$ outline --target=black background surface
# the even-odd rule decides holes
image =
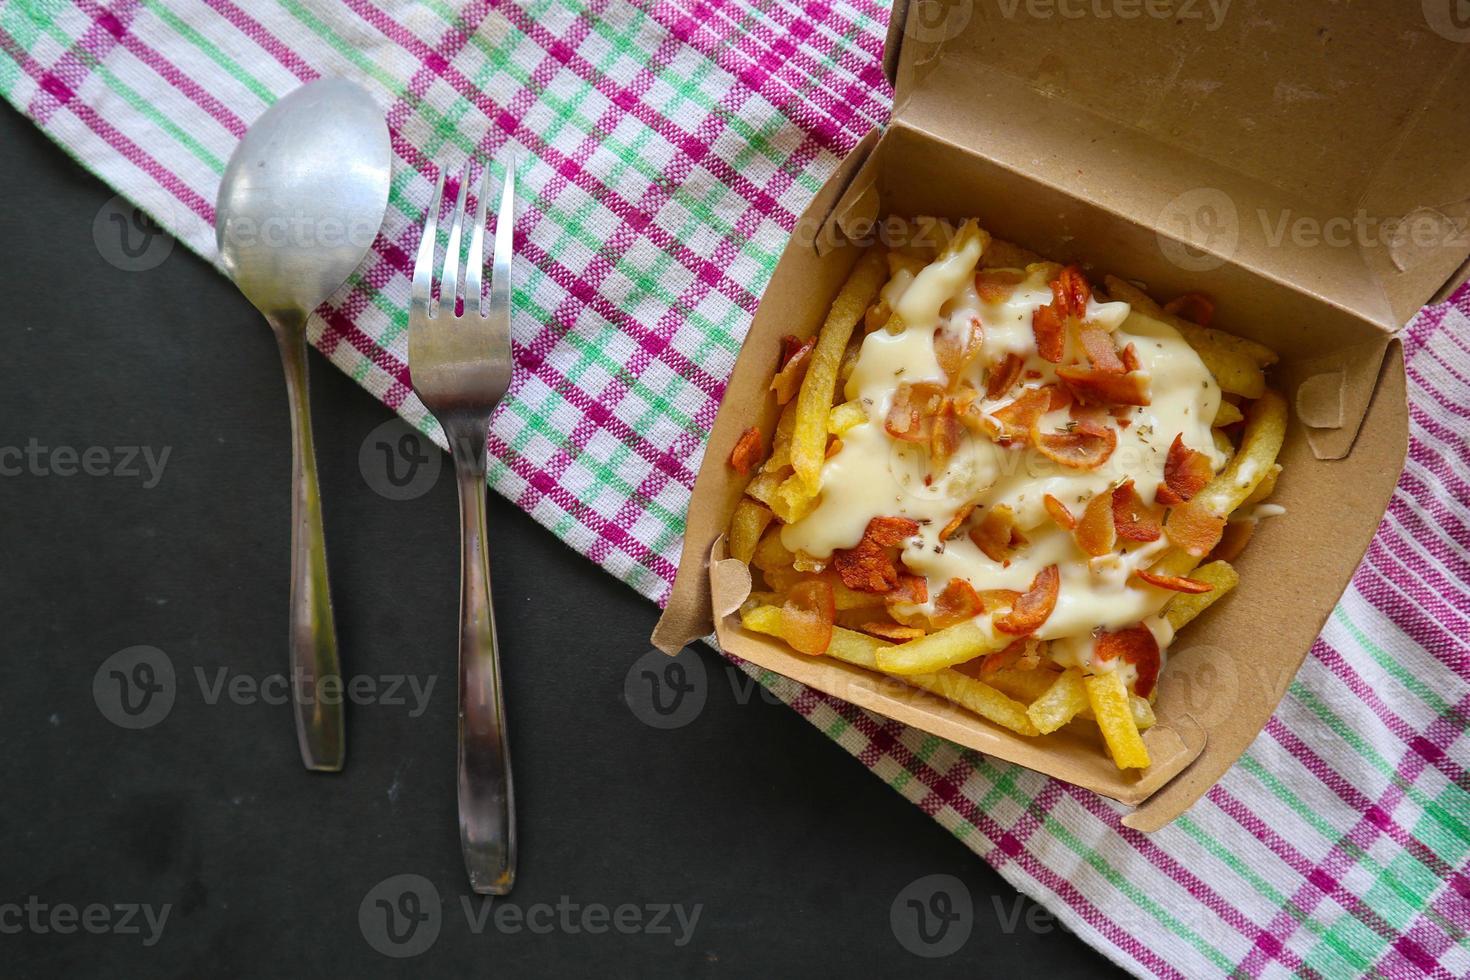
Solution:
[[[623,699],[629,668],[646,652],[657,609],[492,493],[492,550],[518,794],[521,867],[513,905],[702,906],[693,935],[572,931],[554,910],[551,932],[471,930],[460,905],[466,890],[455,820],[454,752],[457,513],[448,463],[427,494],[402,502],[372,492],[358,463],[363,442],[391,413],[313,353],[313,404],[339,635],[348,675],[436,679],[425,711],[412,718],[413,702],[348,707],[348,770],[333,777],[302,770],[287,707],[208,698],[195,671],[259,681],[285,670],[289,440],[282,374],[269,328],[223,278],[180,246],[151,271],[125,272],[106,261],[93,236],[93,219],[113,195],[13,112],[0,110],[0,280],[6,348],[0,362],[0,447],[48,447],[143,447],[170,454],[157,487],[138,477],[23,473],[0,477],[0,591],[7,613],[0,664],[0,903],[172,905],[159,941],[146,947],[142,935],[54,933],[48,923],[0,933],[0,971],[9,976],[353,975],[382,972],[516,975],[800,975],[1095,976],[1114,968],[1017,894],[964,846],[789,709],[766,701],[709,649],[692,652],[707,680],[707,703],[691,723],[670,732],[645,725]],[[175,703],[163,722],[131,732],[106,720],[92,694],[93,675],[110,654],[139,644],[164,650],[178,677]],[[415,958],[390,958],[372,949],[359,922],[359,906],[378,883],[398,874],[422,875],[438,893],[439,938]],[[903,946],[889,912],[907,885],[933,874],[955,875],[973,903],[973,933],[952,956],[922,960]],[[0,929],[9,930],[27,913],[0,909]]]

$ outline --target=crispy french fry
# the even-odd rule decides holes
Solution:
[[[1017,700],[1027,704],[1032,703],[1051,687],[1059,672],[1047,669],[1022,670],[1014,668],[1000,668],[985,676],[985,681],[998,690]]]
[[[763,571],[769,573],[791,569],[794,562],[794,555],[784,545],[781,539],[781,527],[775,526],[767,529],[760,540],[753,554],[751,564]],[[774,582],[772,587],[778,587]]]
[[[921,638],[887,648],[879,652],[880,669],[888,673],[907,675],[929,673],[964,662],[985,654],[998,652],[1006,647],[1013,638],[996,630],[989,618],[977,618],[962,622]]]
[[[1279,355],[1273,350],[1260,343],[1221,330],[1200,326],[1178,317],[1184,326],[1180,333],[1192,342],[1206,343],[1219,349],[1244,356],[1259,367],[1269,366],[1279,361]]]
[[[1135,694],[1129,694],[1129,705],[1136,725],[1141,732],[1156,725],[1156,717],[1152,706],[1148,700]]]
[[[835,606],[838,611],[853,610],[868,610],[870,619],[874,609],[884,606],[884,596],[876,594],[849,589],[835,574],[826,576],[833,589]],[[767,584],[781,592],[789,591],[798,581],[812,577],[812,573],[797,571],[793,566],[788,566],[764,570]]]
[[[952,670],[903,677],[905,682],[951,701],[991,721],[1024,735],[1039,734],[1026,714],[1026,707],[989,685]],[[893,647],[883,641],[856,631],[835,627],[825,655],[871,670],[878,670],[881,653]],[[742,611],[742,624],[747,630],[781,636],[780,609],[775,606],[758,606]]]
[[[1059,276],[1064,267],[1059,263],[1047,260],[1039,260],[1026,265],[1025,271],[1028,279],[1044,287]]]
[[[820,573],[826,568],[826,562],[815,558],[803,551],[799,550],[794,553],[793,567],[796,571],[804,573]]]
[[[807,486],[799,474],[793,474],[782,480],[774,495],[774,499],[767,501],[775,514],[785,523],[794,523],[804,517],[816,507],[816,495],[810,492]]]
[[[937,672],[909,675],[902,678],[908,683],[958,704],[986,719],[1022,735],[1035,736],[1039,733],[1029,717],[1026,706],[1014,700],[990,685],[953,670],[946,669]],[[885,650],[878,650],[879,657]]]
[[[836,626],[826,655],[877,672],[876,652],[888,644],[884,641],[860,632]]]
[[[1235,456],[1236,448],[1226,433],[1218,429],[1213,429],[1212,432],[1216,449],[1226,457],[1226,466],[1228,466],[1230,460]]]
[[[1084,682],[1090,706],[1116,766],[1120,769],[1147,768],[1150,763],[1148,751],[1142,740],[1129,703],[1129,694],[1117,670],[1085,677]]]
[[[765,605],[774,605],[779,606],[783,600],[779,593],[762,590],[758,590],[750,593],[742,604],[741,611],[742,615],[747,611]]]
[[[1104,279],[1104,286],[1108,296],[1111,300],[1126,302],[1134,309],[1156,319],[1164,319],[1169,316],[1157,302],[1143,290],[1131,283],[1115,276],[1107,275]]]
[[[835,406],[830,412],[827,427],[829,434],[840,436],[858,425],[867,421],[867,413],[860,401],[848,401]]]
[[[897,250],[891,251],[887,254],[887,263],[889,270],[890,280],[899,279],[904,272],[910,277],[916,276],[932,259],[938,250],[937,246],[929,248],[927,258],[916,253],[912,254]]]
[[[1055,731],[1066,724],[1087,707],[1089,703],[1081,670],[1075,667],[1062,672],[1047,690],[1027,708],[1027,715],[1040,733],[1044,734]]]
[[[1190,501],[1191,507],[1197,503],[1218,517],[1226,517],[1251,496],[1274,465],[1284,439],[1287,416],[1286,400],[1276,391],[1267,390],[1262,397],[1247,405],[1241,444],[1226,466]],[[1199,564],[1200,559],[1189,555],[1177,547],[1167,552],[1154,567],[1153,571],[1170,575],[1186,575]]]
[[[833,403],[840,363],[854,329],[881,286],[886,268],[882,249],[870,249],[861,256],[848,279],[841,288],[822,327],[797,399],[797,407],[791,445],[792,464],[809,497],[813,499],[820,489],[821,471],[827,448],[827,419]]]
[[[1186,336],[1203,363],[1215,379],[1221,390],[1240,395],[1246,398],[1258,398],[1265,389],[1265,379],[1261,368],[1245,356],[1229,350],[1204,343],[1198,343]]]
[[[1233,424],[1243,419],[1243,414],[1238,406],[1231,402],[1221,399],[1212,426],[1221,427]]]
[[[770,509],[763,504],[745,497],[736,506],[731,519],[729,537],[730,555],[749,565],[763,533],[774,517]]]
[[[791,399],[782,409],[773,437],[771,451],[762,468],[762,472],[780,475],[790,464],[790,446],[796,418],[796,399]]]
[[[1278,463],[1274,463],[1268,470],[1266,475],[1246,499],[1242,502],[1241,506],[1247,506],[1262,502],[1271,496],[1275,489],[1282,466]]]
[[[758,605],[741,610],[741,623],[744,628],[751,631],[780,637],[780,618],[781,610],[779,606],[774,605]]]
[[[745,493],[751,497],[771,507],[776,497],[776,493],[781,483],[781,477],[775,473],[762,471],[756,474],[746,485]]]
[[[1176,328],[1184,339],[1195,351],[1222,391],[1238,394],[1246,398],[1258,398],[1265,388],[1264,374],[1260,366],[1245,355],[1217,345],[1207,338],[1187,332],[1178,326],[1187,322],[1174,318],[1156,317],[1135,308],[1129,315],[1129,320],[1160,320]]]
[[[1156,718],[1152,706],[1147,699],[1134,694],[1129,694],[1129,706],[1136,724],[1141,732],[1156,724]],[[1096,723],[1096,718],[1089,705],[1077,714],[1076,718]]]
[[[862,337],[855,335],[849,342],[839,365],[837,388],[839,392],[844,391],[847,383],[857,364],[862,348]]]
[[[1190,577],[1198,581],[1205,582],[1213,587],[1210,591],[1194,594],[1181,593],[1174,596],[1165,608],[1164,615],[1170,625],[1176,632],[1237,585],[1240,579],[1233,567],[1224,561],[1214,561],[1199,567],[1192,572]]]
[[[1157,319],[1161,319],[1173,326],[1194,346],[1197,342],[1244,356],[1259,367],[1266,367],[1279,361],[1279,355],[1267,346],[1221,330],[1201,326],[1165,310],[1145,292],[1132,284],[1112,276],[1107,276],[1104,281],[1107,292],[1112,299],[1121,300]]]
[[[1244,428],[1240,447],[1228,466],[1200,491],[1198,498],[1216,515],[1228,515],[1249,497],[1266,477],[1278,456],[1284,439],[1287,420],[1287,407],[1284,397],[1271,389],[1246,407]]]
[[[1037,254],[1008,241],[992,238],[980,257],[979,268],[1009,268],[1022,269],[1042,259]]]

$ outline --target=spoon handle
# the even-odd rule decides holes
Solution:
[[[320,497],[310,413],[305,332],[301,324],[274,325],[284,367],[292,427],[292,548],[289,629],[292,704],[301,756],[307,770],[340,771],[345,762],[344,693],[328,577]]]

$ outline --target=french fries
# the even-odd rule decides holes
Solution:
[[[868,420],[867,412],[859,402],[851,401],[842,403],[832,408],[829,414],[827,430],[829,434],[839,436]]]
[[[906,683],[956,703],[991,721],[1024,735],[1039,734],[1028,716],[1026,707],[990,685],[952,670],[941,670],[936,672],[910,675],[902,678]],[[825,655],[871,670],[879,670],[878,659],[891,645],[861,633],[837,627]],[[780,610],[773,606],[759,606],[742,613],[742,625],[751,630],[781,636]]]
[[[1028,714],[1026,706],[1010,698],[990,685],[953,670],[946,670],[935,673],[904,676],[905,681],[966,708],[983,718],[1001,725],[1021,735],[1034,736],[1040,734]]]
[[[731,556],[747,564],[751,562],[762,535],[774,517],[770,508],[754,500],[747,498],[738,503],[732,516],[729,537],[729,547]]]
[[[982,655],[999,652],[1011,642],[1011,637],[997,631],[989,617],[981,616],[946,628],[921,638],[883,649],[878,653],[878,667],[885,672],[900,675],[913,675],[929,673],[974,659]]]
[[[1130,317],[1159,319],[1176,328],[1195,351],[1215,379],[1221,390],[1250,399],[1258,398],[1265,389],[1265,376],[1259,365],[1243,354],[1217,344],[1197,328],[1187,331],[1179,329],[1180,325],[1191,326],[1180,318],[1164,316],[1153,317],[1149,314],[1134,311]]]
[[[1242,501],[1241,506],[1245,507],[1265,501],[1274,492],[1277,480],[1282,469],[1280,463],[1274,463],[1268,470],[1265,476],[1251,493]]]
[[[1287,406],[1283,396],[1273,390],[1267,390],[1246,408],[1244,429],[1239,449],[1225,469],[1201,490],[1196,500],[1216,515],[1227,516],[1245,502],[1265,479],[1274,465],[1284,440],[1287,418]]]
[[[925,218],[911,223],[915,241],[861,254],[813,340],[786,339],[776,398],[784,400],[766,458],[752,474],[729,522],[729,554],[751,567],[754,589],[739,611],[743,629],[779,638],[803,656],[825,656],[935,695],[1021,736],[1066,736],[1095,726],[1119,770],[1147,769],[1149,756],[1142,734],[1155,724],[1156,680],[1171,636],[1236,587],[1240,578],[1227,560],[1205,560],[1239,552],[1246,535],[1220,541],[1230,513],[1264,501],[1275,489],[1287,419],[1286,399],[1265,385],[1273,350],[1209,327],[1214,303],[1194,292],[1163,306],[1124,280],[1107,279],[1108,296],[1131,304],[1127,316],[1099,330],[1083,274],[991,237],[977,223]],[[960,433],[992,441],[1000,454],[1031,444],[1064,472],[1088,473],[1128,438],[1154,466],[1146,478],[1131,470],[1074,487],[1028,516],[1018,500],[986,500],[984,486],[951,492],[944,482]],[[1040,280],[1050,287],[1050,301],[1031,299],[1035,349],[986,364],[980,314],[952,314],[966,296],[997,304],[1015,287],[1035,298]],[[1052,629],[1068,588],[1074,617],[1093,579],[1128,583],[1126,619],[1105,602],[1074,627]],[[882,483],[897,458],[929,466],[921,481],[873,490],[874,505],[842,510],[836,522],[819,518],[825,500],[851,501],[854,489]],[[1187,372],[1190,407],[1149,413],[1149,364]],[[860,464],[834,471],[849,482],[823,489],[826,460],[846,451]],[[965,575],[935,578],[931,555],[953,550]],[[892,372],[864,360],[869,351],[902,349],[904,359]],[[1069,420],[1039,428],[1040,416],[1063,411]],[[1037,539],[1050,541],[1042,561],[1027,556]],[[1059,571],[1085,566],[1095,574],[1080,581]],[[944,503],[924,511],[925,493]]]
[[[881,249],[869,249],[859,259],[851,274],[840,290],[821,329],[796,401],[797,406],[791,444],[791,464],[807,496],[813,499],[820,490],[821,470],[827,447],[827,422],[833,403],[838,373],[843,354],[854,329],[882,285],[886,264]]]
[[[1212,585],[1211,591],[1195,594],[1177,594],[1165,608],[1165,616],[1171,628],[1177,632],[1239,583],[1239,577],[1233,567],[1224,561],[1215,561],[1195,569],[1191,574],[1192,578]]]
[[[1070,721],[1090,705],[1082,671],[1077,668],[1071,668],[1060,673],[1049,688],[1027,708],[1027,714],[1039,732],[1044,734],[1055,731]]]
[[[1212,424],[1218,428],[1234,424],[1242,420],[1244,416],[1239,407],[1233,403],[1222,399],[1219,404],[1215,417]]]
[[[1167,311],[1142,290],[1132,284],[1113,276],[1106,276],[1105,285],[1112,298],[1121,300],[1157,319],[1163,319],[1178,330],[1191,345],[1202,344],[1240,354],[1263,368],[1277,363],[1279,355],[1267,346],[1230,333],[1199,325]]]
[[[1141,737],[1130,706],[1128,692],[1118,671],[1114,670],[1105,673],[1086,676],[1083,681],[1088,699],[1100,731],[1118,769],[1147,768],[1150,763],[1148,752]]]

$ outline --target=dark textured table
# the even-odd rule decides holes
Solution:
[[[0,670],[0,846],[0,972],[7,976],[353,975],[420,970],[487,975],[807,975],[1095,976],[1112,968],[918,810],[707,649],[685,651],[684,687],[702,680],[703,708],[657,728],[639,666],[657,610],[493,494],[489,514],[518,796],[521,868],[514,894],[490,907],[468,897],[454,819],[457,515],[450,469],[395,491],[385,468],[390,454],[406,478],[413,448],[384,407],[313,354],[313,400],[337,618],[349,690],[347,771],[309,775],[300,765],[284,693],[289,455],[285,396],[273,338],[253,310],[203,261],[131,226],[131,212],[14,113],[0,110],[0,294],[6,296],[0,382],[0,590],[7,613]]]

